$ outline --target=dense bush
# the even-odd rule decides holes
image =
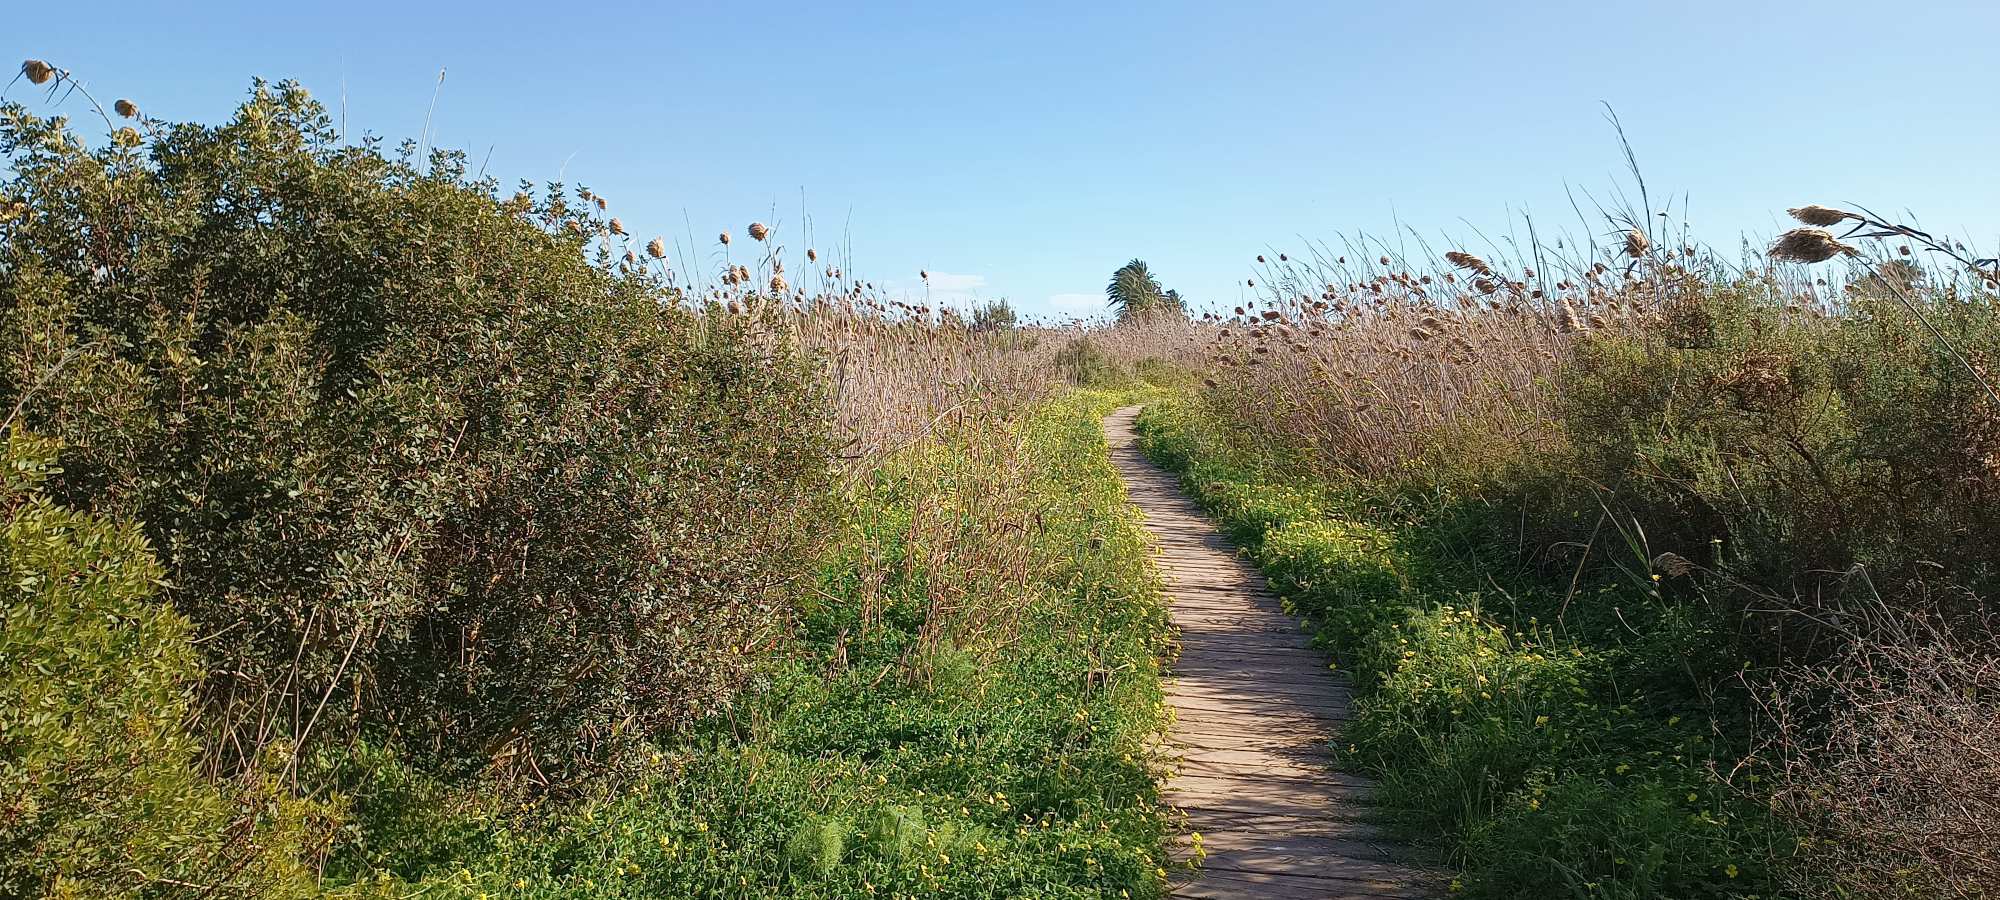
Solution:
[[[1622,521],[1639,523],[1651,555],[1668,552],[1729,574],[1739,606],[1805,608],[1812,618],[1788,617],[1793,628],[1842,610],[1844,593],[1874,589],[1910,607],[1956,619],[1978,614],[1978,600],[2000,585],[2000,411],[1972,375],[1901,309],[1862,290],[1838,317],[1801,312],[1754,299],[1743,289],[1717,287],[1682,300],[1683,312],[1656,329],[1599,336],[1580,343],[1558,382],[1559,418],[1566,440],[1558,453],[1538,460],[1547,490],[1526,492],[1529,508],[1567,507],[1576,512],[1568,522],[1543,514],[1533,526],[1545,544],[1581,540],[1603,501]],[[2000,322],[1989,303],[1940,290],[1925,295],[1931,320],[1979,366],[2000,346]],[[1798,641],[1771,642],[1765,649],[1801,651]]]
[[[245,768],[265,743],[371,729],[446,758],[554,778],[595,767],[634,736],[663,733],[725,703],[783,620],[775,588],[796,572],[828,470],[827,399],[805,360],[742,318],[687,310],[654,274],[611,261],[612,234],[586,192],[496,200],[492,183],[468,179],[457,156],[395,157],[340,141],[324,113],[299,87],[259,85],[231,122],[217,128],[145,122],[96,149],[17,105],[0,108],[0,147],[11,169],[0,190],[10,214],[0,226],[0,404],[65,447],[48,489],[64,503],[137,521],[166,566],[162,595],[193,625],[207,676],[198,696],[209,748],[225,771]]]
[[[360,833],[327,867],[338,893],[461,897],[935,897],[1142,898],[1161,894],[1167,865],[1161,842],[1169,813],[1158,801],[1150,751],[1165,719],[1156,663],[1167,639],[1164,604],[1146,560],[1147,542],[1104,450],[1098,418],[1115,403],[1103,393],[1079,392],[1026,416],[968,424],[886,460],[858,483],[832,549],[821,561],[797,643],[774,665],[768,685],[743,697],[733,715],[658,746],[619,787],[545,810],[512,808],[483,791],[454,790],[377,753],[351,760],[336,780],[352,798]]]
[[[0,897],[107,896],[178,893],[239,896],[303,893],[309,873],[302,864],[328,822],[319,810],[279,794],[261,773],[217,787],[195,768],[197,743],[184,729],[190,691],[200,672],[183,617],[150,599],[162,575],[137,528],[64,509],[40,493],[45,480],[57,474],[54,443],[9,431],[0,478],[0,566],[0,737]]]

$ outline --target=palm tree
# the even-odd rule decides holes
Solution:
[[[1116,310],[1119,321],[1129,321],[1142,314],[1155,310],[1170,310],[1184,312],[1184,305],[1177,292],[1164,289],[1143,260],[1134,259],[1114,272],[1106,289],[1107,303]]]

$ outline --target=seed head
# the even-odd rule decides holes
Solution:
[[[774,295],[782,295],[786,293],[789,288],[787,283],[781,275],[774,274],[771,278],[769,284],[770,293]]]
[[[1637,228],[1627,230],[1625,234],[1625,249],[1628,256],[1636,259],[1644,256],[1651,246],[1650,240],[1641,232]]]
[[[806,252],[806,256],[809,262],[816,262],[818,257],[815,250],[808,248]]]
[[[1845,211],[1814,204],[1801,207],[1788,209],[1788,213],[1794,218],[1806,225],[1823,227],[1836,225],[1848,219],[1857,217]]]
[[[1561,307],[1561,330],[1566,333],[1581,331],[1584,326],[1575,309],[1570,305],[1568,301],[1564,301]]]
[[[730,235],[727,231],[722,231],[719,236],[719,240],[721,244],[726,245],[730,244],[731,240]]]
[[[747,231],[753,239],[761,242],[765,240],[769,233],[769,229],[761,223],[757,222],[753,222],[748,226]]]
[[[666,253],[666,246],[662,238],[656,237],[649,242],[646,246],[646,251],[649,256],[655,259],[661,259],[665,257]]]
[[[42,60],[36,59],[28,59],[21,66],[21,73],[34,85],[40,85],[45,84],[55,77],[56,71],[51,65]]]
[[[620,219],[614,216],[609,222],[610,231],[615,235],[624,235],[627,233]]]
[[[139,117],[140,111],[136,104],[128,99],[118,99],[114,105],[114,110],[119,116],[130,119]]]
[[[1487,262],[1475,255],[1460,251],[1448,251],[1445,255],[1445,259],[1456,267],[1473,271],[1483,274],[1491,274],[1491,267]]]
[[[1857,251],[1852,247],[1842,243],[1826,230],[1818,228],[1798,228],[1784,233],[1770,248],[1769,254],[1772,258],[1810,263],[1823,262],[1837,255],[1855,255]]]
[[[1687,559],[1670,551],[1659,555],[1652,560],[1652,568],[1670,577],[1679,577],[1687,574],[1694,569],[1694,565]]]

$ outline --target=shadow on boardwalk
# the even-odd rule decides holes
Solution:
[[[1403,856],[1364,821],[1366,781],[1330,770],[1326,752],[1336,725],[1347,717],[1349,693],[1345,681],[1333,674],[1291,617],[1285,615],[1257,572],[1240,558],[1214,526],[1181,494],[1173,476],[1155,467],[1132,444],[1137,406],[1115,411],[1103,421],[1112,459],[1158,545],[1158,562],[1183,647],[1165,688],[1178,717],[1170,736],[1181,763],[1165,797],[1187,814],[1190,830],[1201,835],[1208,855],[1197,878],[1176,886],[1175,897],[1236,898],[1419,898],[1439,895],[1434,877],[1397,861]]]

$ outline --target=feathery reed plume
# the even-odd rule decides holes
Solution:
[[[649,242],[646,246],[646,251],[649,256],[655,259],[663,259],[666,255],[666,246],[662,238],[656,237]]]
[[[746,230],[753,239],[760,242],[764,241],[769,235],[769,228],[760,222],[752,222]]]
[[[1626,231],[1624,237],[1626,255],[1636,259],[1644,256],[1651,247],[1651,241],[1637,228],[1631,228]]]
[[[1779,237],[1769,250],[1771,258],[1809,263],[1823,262],[1837,255],[1856,255],[1856,249],[1840,242],[1829,232],[1823,229],[1807,227],[1790,230]]]
[[[1456,267],[1473,271],[1483,274],[1490,274],[1492,270],[1489,264],[1481,258],[1475,255],[1461,251],[1453,250],[1444,254],[1446,260]],[[1424,280],[1428,283],[1428,275]]]
[[[1836,225],[1850,218],[1856,218],[1853,214],[1841,210],[1814,204],[1788,209],[1788,214],[1805,225],[1823,227]]]
[[[609,229],[613,234],[622,236],[627,233],[620,219],[614,216],[609,222]]]

